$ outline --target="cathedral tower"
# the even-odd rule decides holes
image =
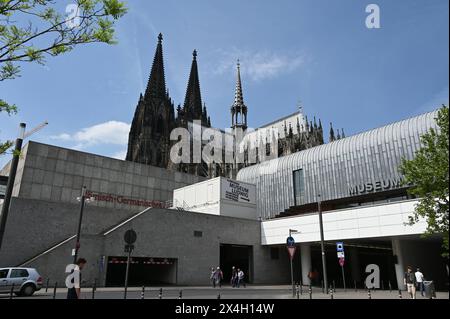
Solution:
[[[129,136],[128,150],[126,160],[161,167],[166,167],[169,161],[170,133],[174,124],[174,107],[166,88],[163,57],[162,34],[158,35],[158,42],[146,90],[144,95],[140,95],[137,107],[135,112],[130,131]]]

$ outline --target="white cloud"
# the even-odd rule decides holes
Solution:
[[[116,121],[107,121],[109,122],[102,123],[86,128],[84,128],[73,134],[63,133],[59,135],[50,137],[53,139],[68,142],[76,143],[75,144],[74,148],[81,149],[96,145],[127,145],[128,141],[128,136],[130,128],[130,124]]]
[[[126,158],[127,153],[127,149],[124,149],[120,151],[111,155],[111,157],[116,159],[123,160]]]
[[[247,51],[235,49],[228,51],[220,51],[219,55],[223,57],[219,59],[218,66],[213,69],[215,69],[215,73],[220,75],[232,72],[235,73],[237,59],[239,59],[241,63],[241,72],[244,76],[248,76],[252,81],[259,81],[276,77],[282,74],[286,74],[296,70],[305,64],[306,58],[304,54],[296,53],[288,53],[264,51]]]

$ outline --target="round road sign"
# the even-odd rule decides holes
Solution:
[[[137,236],[136,232],[133,230],[131,229],[125,232],[124,239],[127,244],[130,245],[134,244],[136,242]]]

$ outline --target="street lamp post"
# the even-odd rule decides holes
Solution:
[[[11,201],[15,180],[19,161],[22,148],[23,141],[30,136],[45,127],[49,123],[46,121],[38,126],[27,132],[25,132],[26,127],[26,123],[20,123],[20,127],[19,136],[15,142],[15,149],[13,153],[13,158],[11,162],[7,185],[5,195],[4,201],[2,207],[0,219],[0,250],[1,250],[4,234]]]
[[[20,153],[22,149],[23,140],[25,135],[25,131],[26,125],[25,123],[20,123],[20,131],[19,136],[16,140],[15,145],[15,149],[13,153],[13,158],[11,162],[8,180],[5,195],[4,201],[2,206],[0,224],[0,250],[2,245],[6,224],[10,206],[11,199],[19,161],[20,157]]]
[[[80,242],[81,230],[83,214],[86,198],[86,186],[83,186],[81,195],[80,200],[81,204],[80,205],[80,209],[78,225],[77,232],[76,243],[74,255],[74,259],[73,264],[76,264],[78,256],[78,252],[80,247]]]
[[[328,295],[328,282],[327,273],[326,260],[325,249],[324,236],[323,223],[322,212],[320,194],[318,196],[318,205],[319,223],[320,227],[321,247],[322,264],[323,268],[323,277],[325,290]]]

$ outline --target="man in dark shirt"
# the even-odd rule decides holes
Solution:
[[[80,299],[81,294],[81,290],[80,287],[73,287],[68,289],[67,299]],[[81,270],[83,269],[87,262],[86,259],[82,258],[79,258],[77,261],[76,265],[78,266],[79,276],[79,281],[81,284]],[[72,280],[72,283],[74,283],[74,280]]]
[[[407,267],[407,272],[405,272],[404,277],[404,283],[406,287],[411,299],[416,299],[416,286],[417,282],[416,281],[416,277],[412,270],[412,267],[410,266]]]

